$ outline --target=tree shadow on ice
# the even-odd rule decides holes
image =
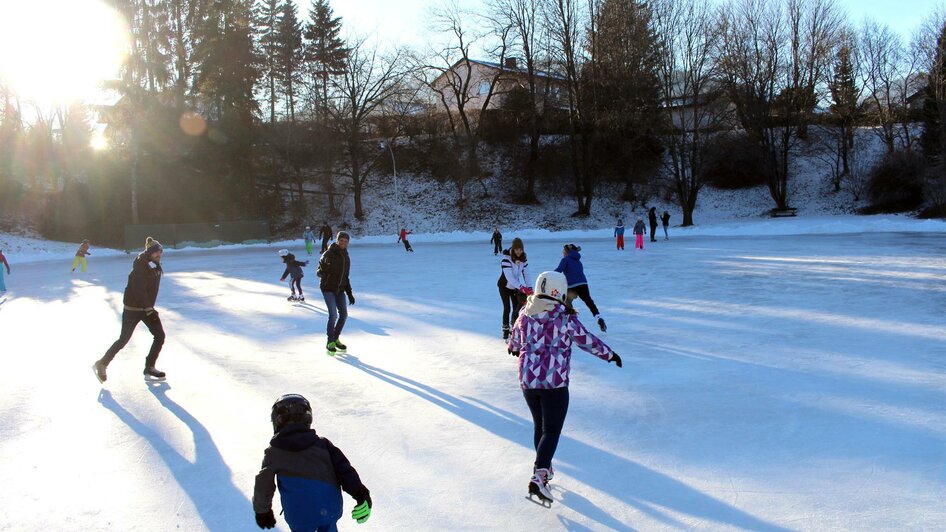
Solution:
[[[186,410],[167,396],[169,384],[160,382],[149,385],[149,390],[163,406],[184,423],[192,431],[196,457],[192,463],[162,437],[158,430],[144,423],[116,401],[108,390],[101,390],[98,401],[136,433],[148,442],[165,463],[179,485],[189,497],[208,530],[230,530],[246,528],[242,510],[249,511],[251,504],[244,494],[233,484],[231,471],[221,455],[208,430]],[[234,517],[235,510],[240,513],[241,519]]]
[[[578,467],[563,463],[559,469],[584,483],[597,488],[669,526],[686,528],[689,526],[657,509],[664,508],[697,518],[752,530],[789,530],[760,519],[697,490],[673,478],[607,451],[569,437],[566,430],[560,439],[559,450],[566,450],[566,455],[582,457],[582,466]],[[527,446],[532,440],[532,421],[474,398],[463,398],[451,395],[417,381],[365,363],[355,356],[347,355],[340,360],[384,382],[415,395],[463,419],[512,442]],[[560,503],[601,524],[615,530],[628,531],[632,529],[616,519],[607,511],[575,493],[563,490]],[[615,494],[613,478],[617,474],[627,481],[627,489]]]

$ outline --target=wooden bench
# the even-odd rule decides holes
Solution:
[[[781,217],[796,216],[797,208],[785,207],[787,208],[775,208],[770,211],[770,217]]]

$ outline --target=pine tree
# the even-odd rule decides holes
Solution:
[[[946,23],[944,25],[937,40],[934,58],[928,78],[925,93],[924,107],[922,112],[923,128],[921,143],[924,154],[932,163],[942,162],[946,149]]]
[[[842,167],[840,179],[850,175],[850,155],[854,145],[854,134],[855,128],[862,115],[859,104],[860,92],[856,84],[854,66],[851,46],[844,43],[838,50],[836,57],[833,78],[829,84],[829,88],[832,98],[831,110],[835,124],[839,131],[838,153],[841,159]],[[840,191],[840,181],[835,181],[835,191]]]
[[[267,92],[270,114],[270,124],[275,124],[276,120],[277,89],[279,53],[279,46],[278,23],[280,13],[279,0],[261,0],[255,11],[255,32],[257,40],[257,52],[261,60],[261,76]]]
[[[302,25],[298,18],[297,9],[292,0],[285,0],[282,6],[280,15],[277,21],[276,31],[277,49],[277,76],[283,93],[287,100],[289,111],[290,122],[295,123],[295,97],[298,86],[301,81],[301,71],[303,59]]]
[[[332,9],[327,0],[316,0],[309,12],[309,21],[306,27],[304,35],[306,40],[305,53],[305,58],[313,83],[313,91],[316,98],[316,108],[324,116],[328,98],[329,78],[343,71],[349,51],[340,37],[341,25],[341,17],[335,17]]]

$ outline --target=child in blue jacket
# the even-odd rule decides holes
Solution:
[[[567,295],[564,303],[568,308],[572,308],[572,303],[575,298],[580,298],[588,307],[602,332],[606,332],[607,328],[604,320],[590,295],[587,279],[584,274],[580,253],[581,247],[574,244],[566,244],[563,249],[563,257],[555,271],[565,275],[567,282]]]
[[[301,280],[304,275],[302,267],[307,265],[309,261],[297,261],[294,255],[286,249],[280,249],[279,254],[286,265],[286,269],[279,281],[284,281],[288,275],[290,279],[291,296],[289,296],[288,301],[305,301],[301,283]],[[298,288],[298,296],[295,295]]]
[[[275,434],[265,452],[261,470],[256,477],[252,502],[258,527],[267,529],[275,527],[276,521],[272,508],[272,500],[277,488],[279,489],[284,518],[293,532],[337,532],[337,522],[343,512],[342,489],[353,497],[357,504],[350,515],[361,525],[370,517],[372,505],[369,491],[344,454],[327,439],[319,436],[312,428],[312,411],[310,403],[300,394],[288,394],[280,397],[272,407],[271,419]]]

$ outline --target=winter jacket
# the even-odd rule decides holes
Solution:
[[[10,267],[8,262],[5,256],[1,251],[0,254],[0,263],[2,263],[5,267],[8,275],[9,273],[10,275]]]
[[[399,238],[398,242],[405,241],[407,240],[407,235],[412,234],[412,232],[405,229],[402,229],[399,234]]]
[[[286,265],[286,268],[280,280],[284,280],[287,276],[291,276],[294,279],[303,277],[304,273],[302,267],[308,265],[308,261],[299,261],[295,260],[295,255],[291,253],[283,257],[283,260]]]
[[[344,454],[327,439],[318,436],[315,431],[302,423],[287,425],[271,439],[269,447],[265,450],[261,469],[256,477],[252,504],[256,513],[265,513],[272,510],[272,499],[278,486],[285,520],[292,530],[315,530],[320,526],[333,525],[343,514],[342,489],[360,503],[368,498],[370,492],[362,483],[358,474]]]
[[[648,213],[649,222],[651,226],[656,226],[657,224],[657,217],[655,208],[651,208]]]
[[[315,233],[310,229],[304,232],[303,236],[304,240],[306,243],[314,241],[316,238]]]
[[[614,231],[614,235],[615,237],[619,236],[623,236],[625,232],[625,227],[624,225],[620,225],[615,227]]]
[[[152,310],[155,304],[163,271],[160,262],[152,261],[146,252],[141,252],[134,261],[132,269],[128,276],[128,281],[124,293],[123,302],[126,310],[132,310],[143,311]]]
[[[517,290],[521,287],[531,287],[532,285],[528,270],[528,260],[513,260],[511,256],[511,251],[507,249],[502,252],[501,267],[501,274],[497,282],[497,286],[504,286],[508,289],[513,290]]]
[[[332,231],[331,227],[327,225],[323,225],[320,230],[320,233],[323,240],[330,240],[332,237]]]
[[[639,220],[635,225],[633,229],[633,233],[636,235],[644,235],[646,232],[646,227],[645,223],[641,220]]]
[[[521,313],[511,331],[508,347],[510,351],[519,353],[519,378],[521,389],[550,389],[567,387],[569,383],[570,363],[572,347],[576,346],[603,360],[609,360],[614,353],[609,347],[587,330],[574,314],[569,314],[564,305],[556,303],[551,310],[532,315],[527,310]]]
[[[317,270],[317,274],[320,278],[320,290],[335,293],[340,293],[343,291],[352,297],[352,290],[349,278],[350,264],[349,256],[347,250],[343,250],[337,243],[332,243],[320,259]]]
[[[502,239],[502,234],[498,231],[494,231],[491,238],[490,243],[494,243],[498,245],[501,245]]]
[[[84,257],[91,254],[89,251],[89,244],[83,242],[77,249],[74,256],[80,257]]]
[[[565,256],[561,260],[555,271],[561,273],[565,274],[569,289],[579,285],[587,284],[587,280],[583,272],[583,266],[581,262],[581,256],[578,251],[572,250]]]
[[[661,217],[662,225],[666,227],[667,226],[669,225],[670,216],[669,213],[665,212]]]

